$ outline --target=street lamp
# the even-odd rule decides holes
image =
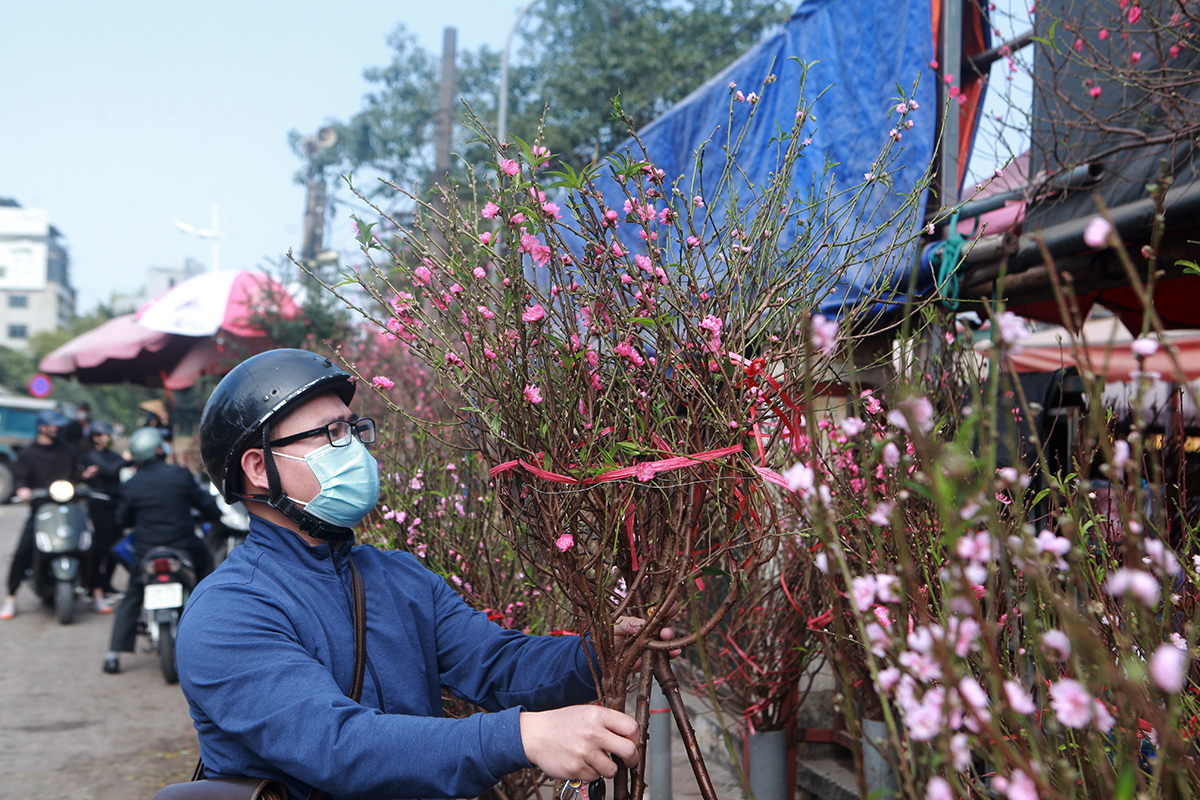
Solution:
[[[506,134],[508,87],[508,66],[511,44],[518,25],[523,17],[538,0],[529,0],[519,11],[507,36],[501,62],[498,107],[497,140],[503,146]]]
[[[219,252],[219,240],[220,236],[219,225],[219,207],[217,201],[213,201],[211,207],[211,229],[198,229],[191,225],[176,219],[172,219],[172,223],[182,231],[200,238],[210,240],[212,252],[211,262],[211,272],[220,271]]]

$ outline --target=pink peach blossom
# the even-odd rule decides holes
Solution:
[[[939,776],[933,776],[926,785],[925,800],[955,800],[950,784],[943,778]]]
[[[1015,713],[1026,715],[1035,713],[1036,707],[1028,692],[1021,686],[1013,680],[1006,680],[1003,685],[1009,704]]]
[[[1060,723],[1068,727],[1076,729],[1084,728],[1092,720],[1094,709],[1094,698],[1081,683],[1072,679],[1063,679],[1053,684],[1050,688],[1051,705]]]
[[[812,328],[811,333],[814,347],[825,356],[831,356],[836,348],[839,325],[836,320],[830,320],[819,313],[812,317],[811,324]]]
[[[1186,676],[1187,652],[1170,643],[1164,643],[1157,648],[1150,658],[1148,664],[1149,672],[1156,685],[1166,693],[1177,694],[1183,690]]]
[[[1109,577],[1105,585],[1106,592],[1117,597],[1130,593],[1148,607],[1157,605],[1160,588],[1158,581],[1147,572],[1126,568],[1121,568],[1114,571]]]
[[[1146,337],[1139,337],[1130,344],[1130,349],[1135,355],[1143,357],[1149,357],[1155,355],[1159,348],[1159,343],[1157,339]]]
[[[1083,234],[1084,241],[1089,247],[1096,248],[1107,247],[1109,237],[1113,229],[1111,224],[1104,217],[1096,216],[1091,219]]]
[[[855,417],[848,417],[840,422],[840,427],[843,433],[849,438],[855,437],[867,427],[866,423],[862,419]]]
[[[1070,659],[1072,651],[1071,640],[1059,629],[1047,629],[1042,636],[1042,649],[1047,656],[1057,661],[1064,662]]]

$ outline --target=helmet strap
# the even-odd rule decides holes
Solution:
[[[263,425],[262,449],[268,478],[269,495],[255,495],[246,497],[247,500],[263,503],[278,511],[298,526],[301,532],[316,538],[331,542],[347,541],[353,539],[353,530],[346,527],[333,525],[314,516],[290,499],[282,487],[276,463],[270,447],[269,425]]]

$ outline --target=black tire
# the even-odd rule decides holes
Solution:
[[[172,622],[160,623],[159,630],[159,648],[160,663],[165,680],[169,684],[174,684],[178,682],[178,676],[175,661],[175,630]]]
[[[58,621],[64,625],[70,625],[74,620],[75,594],[75,587],[73,582],[65,581],[58,581],[56,586],[55,601],[55,610]]]
[[[5,460],[0,460],[0,505],[8,503],[14,492],[14,482],[11,465]]]

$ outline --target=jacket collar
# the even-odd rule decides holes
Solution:
[[[325,543],[311,546],[292,530],[275,524],[251,513],[250,518],[250,531],[247,537],[247,543],[289,561],[295,561],[304,566],[323,569],[322,564],[331,560],[334,552],[342,556],[348,556],[353,542]]]

